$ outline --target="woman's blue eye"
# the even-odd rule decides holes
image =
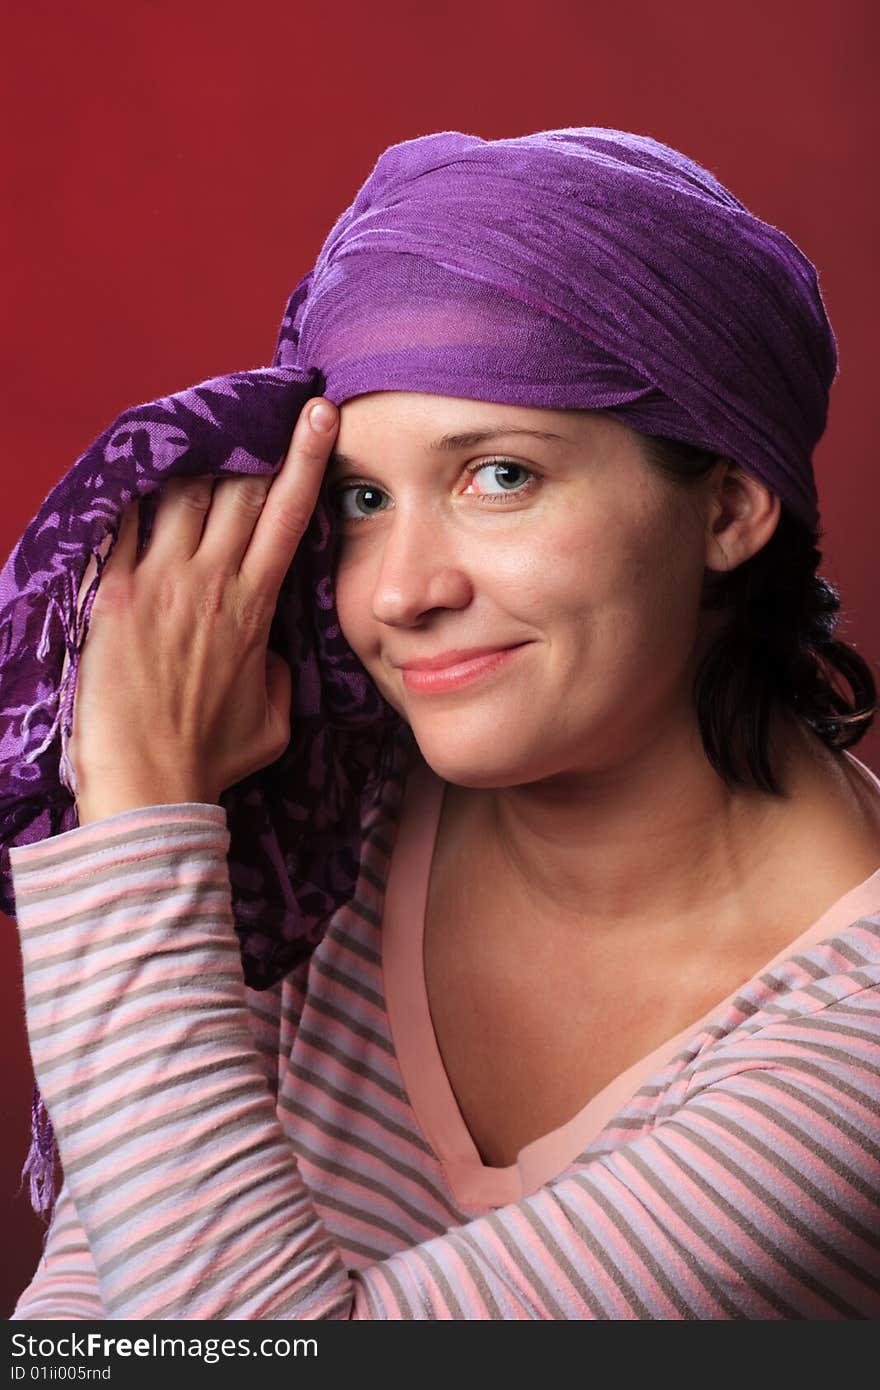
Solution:
[[[528,477],[532,476],[526,466],[510,461],[497,461],[479,465],[473,472],[472,476],[476,476],[487,469],[494,469],[495,481],[502,483],[502,491],[511,491],[521,487],[522,483],[513,483],[508,488],[507,483],[510,479],[504,480],[498,475],[503,474],[517,473],[524,474]]]
[[[374,503],[374,499],[380,498],[385,495],[382,490],[372,485],[360,484],[340,487],[336,494],[336,499],[340,515],[345,519],[358,519],[383,509]],[[350,496],[364,499],[365,511],[352,513],[344,509],[342,502]]]

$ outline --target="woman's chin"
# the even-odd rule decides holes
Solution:
[[[473,747],[459,741],[453,748],[444,740],[429,737],[421,738],[417,726],[413,724],[412,729],[422,756],[438,777],[447,782],[473,789],[497,788],[516,785],[532,779],[535,774],[534,760],[527,760],[509,749],[486,747],[485,741]]]

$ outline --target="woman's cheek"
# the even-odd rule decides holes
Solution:
[[[602,529],[592,526],[576,524],[558,528],[554,534],[543,537],[531,548],[526,576],[538,593],[542,592],[567,606],[583,600],[591,603],[618,596],[627,585],[633,562],[627,554],[624,535],[612,526]]]
[[[590,533],[580,527],[561,524],[520,531],[507,537],[504,546],[482,548],[474,576],[478,587],[481,581],[488,591],[530,608],[549,602],[555,604],[582,589],[595,567],[591,557],[595,549]]]

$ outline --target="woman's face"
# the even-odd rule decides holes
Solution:
[[[343,634],[386,699],[409,723],[426,760],[442,778],[467,786],[501,786],[614,765],[688,715],[706,549],[705,491],[687,490],[652,470],[644,460],[638,435],[612,418],[595,412],[535,409],[408,392],[375,392],[343,403],[336,449],[327,474],[341,538],[334,584]],[[446,688],[421,686],[403,668],[454,649],[515,648],[476,678]],[[494,437],[466,439],[488,430]]]

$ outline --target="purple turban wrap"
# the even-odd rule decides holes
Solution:
[[[406,390],[538,408],[604,409],[639,433],[667,436],[705,447],[742,465],[812,529],[819,523],[811,454],[823,431],[838,357],[813,265],[782,232],[754,216],[707,170],[654,139],[605,128],[568,128],[497,141],[445,130],[387,148],[289,299],[271,367],[223,376],[123,412],[56,483],[0,573],[0,910],[16,915],[7,849],[68,831],[76,826],[75,774],[68,755],[78,660],[97,588],[124,509],[140,497],[140,544],[149,539],[158,491],[171,476],[273,473],[281,466],[299,411],[319,393],[339,404],[366,391]],[[339,631],[332,582],[336,534],[325,489],[282,588],[268,644],[289,662],[293,675],[290,746],[277,762],[225,791],[233,910],[247,984],[266,989],[312,951],[336,909],[351,898],[357,877],[364,814],[388,777],[399,775],[413,743],[410,729],[384,700]],[[26,1167],[36,1208],[51,1205],[52,1130],[35,1094],[34,1141]],[[98,571],[78,608],[77,594],[92,553]]]

